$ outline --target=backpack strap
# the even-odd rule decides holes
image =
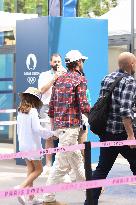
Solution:
[[[116,78],[115,80],[111,85],[109,89],[108,94],[111,94],[114,89],[118,83],[119,82],[120,82],[123,77],[128,76],[130,75],[126,73],[125,73],[121,76]]]

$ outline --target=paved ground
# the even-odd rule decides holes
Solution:
[[[136,205],[136,185],[124,185],[122,186],[106,187],[104,192],[101,196],[99,202],[100,205]],[[26,169],[24,166],[20,166],[15,164],[15,160],[3,160],[1,161],[0,162],[0,190],[3,190],[11,188],[19,184],[23,181],[25,177]],[[59,202],[55,204],[49,204],[52,205],[83,205],[83,204],[85,197],[85,192],[81,191],[70,191],[68,192],[58,193],[56,194],[56,198]],[[131,174],[128,163],[126,161],[119,157],[115,164],[114,165],[111,172],[110,171],[109,177],[126,176],[132,175]],[[4,199],[0,199],[1,205],[19,205],[16,199],[16,198],[8,198]],[[43,185],[45,180],[46,180],[45,177],[41,176],[37,181],[36,179],[35,185]],[[4,154],[4,149],[0,143],[0,151],[1,149]],[[9,151],[9,148],[7,148],[6,153],[8,149]]]

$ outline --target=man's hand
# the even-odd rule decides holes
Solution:
[[[58,72],[56,72],[53,79],[55,80],[53,81],[56,81],[60,75],[59,76]]]
[[[57,72],[59,76],[60,76],[66,73],[67,71],[62,65],[61,66],[57,66]]]
[[[123,120],[123,122],[124,126],[127,133],[127,137],[128,135],[127,140],[136,140],[135,137],[132,124],[132,119],[129,117],[121,119]],[[130,145],[130,148],[133,148],[131,149],[136,148],[136,145]]]
[[[85,125],[87,127],[89,125],[88,121],[88,117],[84,114],[82,114],[82,125]]]

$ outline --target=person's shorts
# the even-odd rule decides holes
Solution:
[[[42,128],[43,126],[45,128],[46,126],[47,129],[51,129],[50,117],[48,116],[49,106],[47,105],[43,105],[41,109],[40,110],[40,116]]]

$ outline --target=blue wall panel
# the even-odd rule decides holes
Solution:
[[[60,17],[56,18],[52,16],[49,21],[49,55],[52,53],[57,52],[61,54],[63,61],[66,53],[70,50],[74,49],[78,49],[83,55],[88,56],[88,60],[85,61],[84,68],[85,72],[88,82],[88,86],[91,92],[92,104],[97,100],[99,92],[101,80],[108,72],[108,41],[107,24],[107,20],[101,20],[86,18],[66,18]],[[92,161],[95,162],[98,160],[99,153],[99,149],[92,149]],[[89,140],[93,141],[97,141],[98,137],[95,136],[91,133],[89,133]],[[64,60],[63,65],[65,66]]]
[[[16,81],[17,105],[18,107],[19,100],[18,93],[23,91],[29,87],[29,86],[33,87],[37,87],[38,83],[38,79],[40,72],[48,70],[48,60],[49,62],[48,55],[48,17],[41,17],[39,18],[31,19],[29,20],[17,21],[16,32]],[[20,159],[16,159],[17,164],[24,164],[24,159],[23,161]],[[17,152],[18,150],[18,141],[17,143]]]
[[[48,68],[48,17],[42,17],[40,18],[31,19],[29,20],[17,21],[16,36],[16,42],[17,40],[16,47],[16,85],[17,93],[24,90],[29,86],[32,86],[37,87],[38,78],[41,71],[49,69]],[[35,55],[30,55],[33,54]]]
[[[92,104],[97,100],[98,95],[100,87],[100,83],[102,79],[108,72],[108,43],[107,20],[99,20],[87,18],[57,17],[43,17],[41,18],[29,20],[21,21],[17,22],[17,92],[18,92],[27,88],[29,84],[26,80],[26,76],[24,76],[24,72],[28,70],[26,66],[26,58],[29,53],[35,53],[37,57],[37,65],[35,70],[39,72],[47,70],[50,55],[57,52],[61,54],[63,61],[63,66],[65,66],[64,59],[65,55],[69,50],[76,49],[80,50],[85,56],[89,56],[84,65],[85,74],[88,80],[88,86],[91,92]],[[99,149],[92,149],[92,161],[94,162],[98,161]],[[93,136],[93,134],[89,133],[89,140],[95,141],[99,138]],[[36,82],[31,86],[37,86],[37,79]],[[38,78],[38,76],[35,77]]]

